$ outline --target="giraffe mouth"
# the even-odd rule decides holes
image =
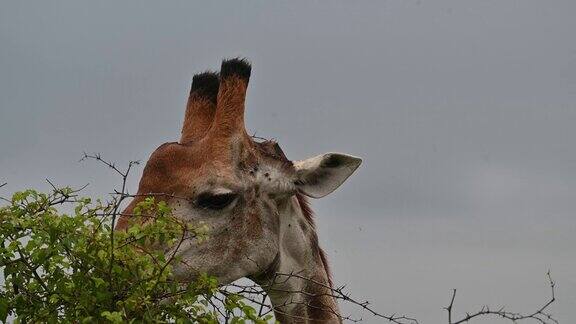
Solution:
[[[262,283],[274,277],[278,270],[280,263],[280,252],[277,252],[276,255],[273,260],[267,268],[260,272],[256,274],[248,276],[249,279],[252,280],[257,283]]]

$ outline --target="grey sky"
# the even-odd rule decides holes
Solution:
[[[341,189],[325,199],[314,202],[321,240],[330,257],[337,284],[347,284],[351,293],[371,300],[380,311],[409,313],[425,323],[438,323],[446,319],[442,309],[449,302],[450,288],[460,288],[456,306],[461,312],[487,303],[524,311],[532,309],[548,297],[545,274],[549,267],[558,283],[558,302],[552,309],[564,323],[576,321],[576,217],[576,151],[573,144],[576,136],[576,1],[499,0],[485,1],[448,1],[390,0],[384,1],[232,2],[191,3],[187,1],[65,1],[3,2],[0,17],[0,182],[8,182],[2,193],[29,187],[46,188],[45,177],[63,185],[91,184],[86,193],[101,196],[110,191],[117,179],[107,170],[92,163],[77,163],[83,151],[98,152],[119,163],[146,158],[158,144],[178,139],[188,89],[193,73],[218,68],[222,57],[245,56],[254,64],[247,105],[247,127],[262,137],[276,138],[290,158],[297,159],[329,151],[340,151],[364,157],[365,164]],[[141,169],[131,179],[131,189],[135,189]],[[357,310],[344,305],[344,310],[358,314]]]

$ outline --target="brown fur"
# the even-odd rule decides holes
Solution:
[[[216,102],[219,85],[218,74],[211,72],[205,72],[194,76],[186,109],[181,135],[180,143],[186,143],[192,141],[196,141],[202,138],[206,133],[210,127],[213,121],[216,108]]]
[[[217,109],[212,127],[206,137],[214,137],[218,138],[229,137],[236,133],[245,133],[244,122],[244,105],[248,82],[236,76],[232,75],[225,79],[221,80],[217,100]]]
[[[206,98],[193,94],[191,94],[187,105],[180,143],[185,143],[199,140],[205,135],[212,123],[216,109],[216,105]]]

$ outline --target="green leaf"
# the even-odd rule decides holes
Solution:
[[[113,323],[121,323],[123,322],[122,315],[120,312],[113,312],[105,311],[101,313],[101,316]]]
[[[6,319],[9,313],[9,306],[8,301],[6,298],[2,297],[0,297],[0,321],[6,323]]]

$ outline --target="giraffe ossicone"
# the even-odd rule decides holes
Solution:
[[[181,262],[173,265],[175,278],[191,279],[201,273],[206,273],[217,278],[222,285],[246,276],[265,287],[274,307],[276,319],[283,323],[320,323],[340,321],[337,303],[322,285],[311,284],[312,280],[330,286],[331,282],[326,256],[319,246],[317,233],[306,196],[320,198],[334,191],[359,167],[362,159],[341,153],[329,153],[294,162],[289,160],[275,141],[255,141],[244,128],[244,104],[252,66],[244,59],[229,59],[222,62],[220,73],[207,72],[194,76],[188,101],[180,141],[162,144],[153,152],[144,169],[136,196],[124,211],[116,226],[117,230],[127,229],[133,208],[149,193],[162,194],[159,199],[164,200],[172,209],[174,217],[192,224],[205,224],[209,229],[208,238],[200,244],[193,237],[185,241],[175,253],[181,257]],[[297,273],[308,280],[294,277],[276,282],[276,273]]]

